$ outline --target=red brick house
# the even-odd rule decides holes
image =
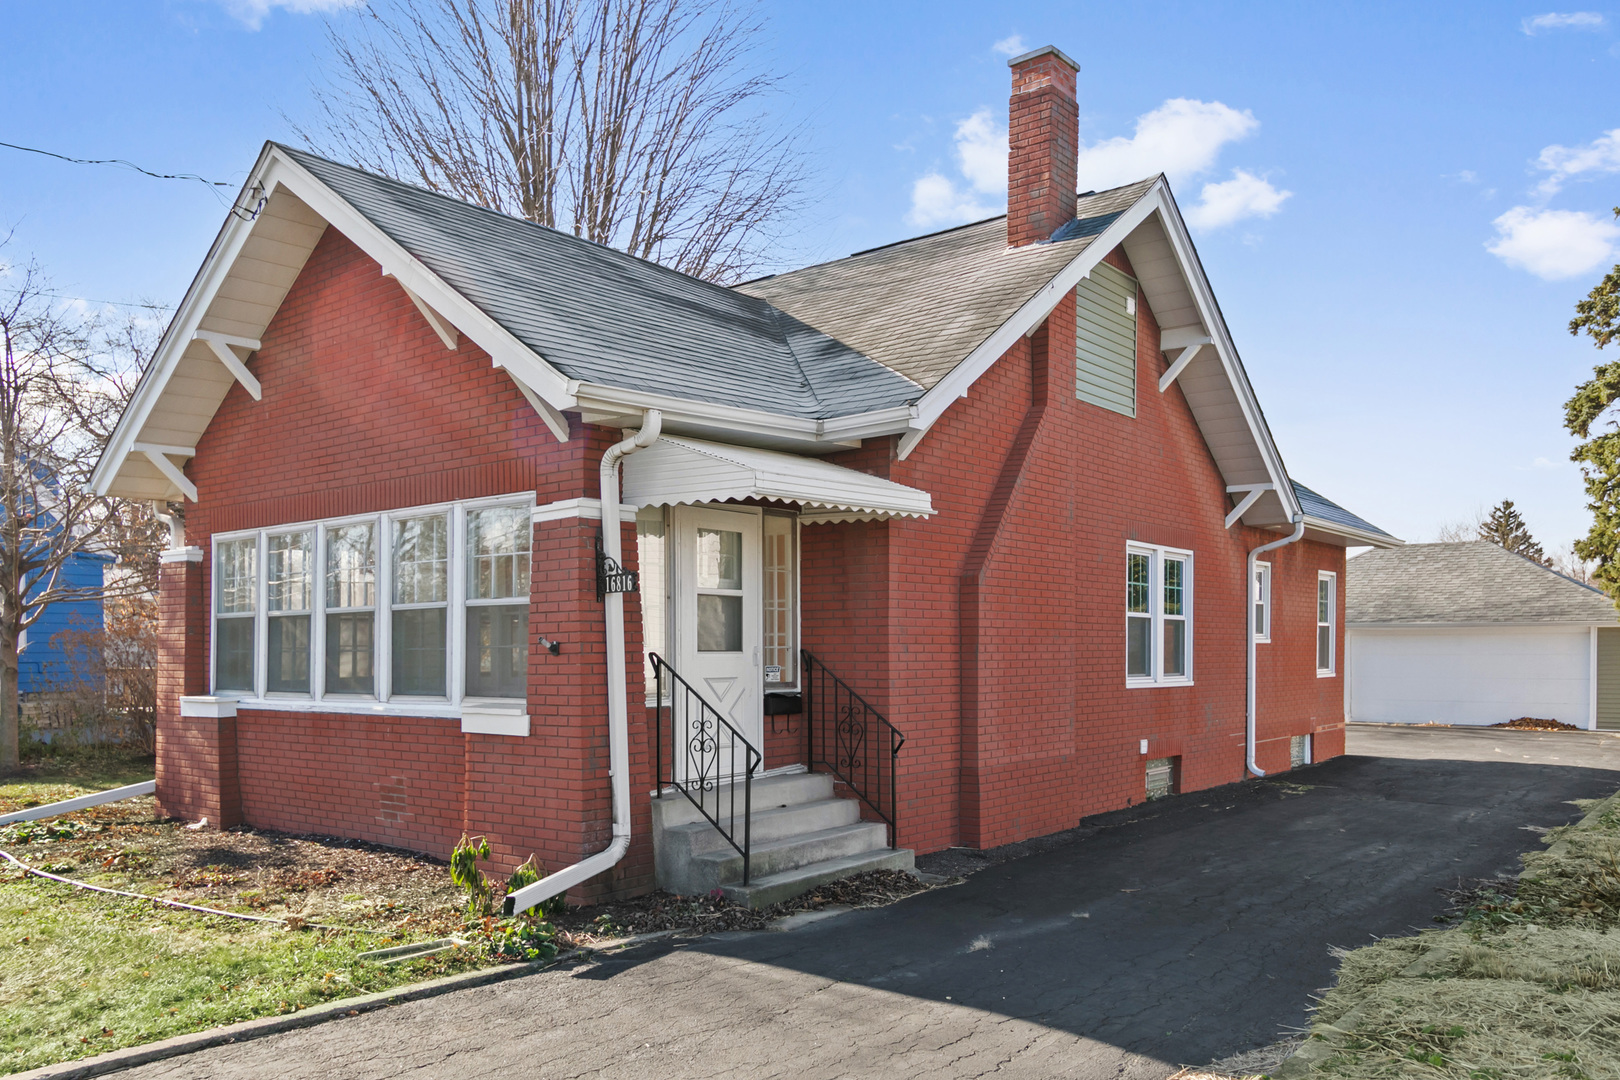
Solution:
[[[1345,546],[1399,542],[1288,478],[1164,177],[1077,197],[1075,66],[1055,48],[1013,60],[1009,215],[727,289],[531,224],[271,143],[188,292],[96,475],[99,491],[166,504],[175,517],[162,569],[158,798],[170,814],[349,837],[445,855],[462,833],[485,834],[503,867],[536,852],[552,877],[523,895],[519,907],[565,887],[584,900],[654,888],[724,889],[758,904],[832,877],[953,845],[988,847],[1073,826],[1081,816],[1343,753],[1342,606]]]

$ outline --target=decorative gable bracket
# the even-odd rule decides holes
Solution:
[[[211,331],[197,330],[192,339],[206,343],[221,362],[256,401],[262,400],[262,389],[258,379],[246,368],[244,361],[235,354],[233,347],[246,349],[250,353],[258,351],[261,347],[260,341]]]
[[[1225,528],[1230,529],[1266,492],[1276,490],[1276,485],[1272,483],[1261,483],[1227,486],[1226,491],[1231,495],[1242,493],[1242,497],[1234,508],[1225,518]]]

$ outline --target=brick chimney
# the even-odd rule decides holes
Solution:
[[[1011,59],[1012,83],[1009,118],[1008,244],[1015,247],[1045,240],[1076,215],[1078,115],[1076,92],[1078,64],[1055,47],[1046,46]]]

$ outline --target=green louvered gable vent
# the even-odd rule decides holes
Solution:
[[[1076,288],[1077,314],[1077,335],[1076,393],[1078,398],[1133,418],[1136,411],[1136,315],[1137,283],[1133,278],[1104,263],[1099,263]]]

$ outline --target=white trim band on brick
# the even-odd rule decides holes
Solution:
[[[461,731],[465,734],[481,734],[528,737],[530,733],[530,718],[525,705],[512,706],[481,704],[463,704],[461,715]]]
[[[233,718],[237,716],[238,702],[236,698],[213,696],[180,697],[181,717],[210,718]]]
[[[187,547],[163,550],[160,554],[160,564],[185,563],[200,563],[203,558],[203,549],[199,547]]]
[[[586,520],[602,520],[601,500],[591,498],[576,498],[558,501],[534,507],[531,512],[531,520],[533,524],[576,518]],[[637,508],[633,505],[620,503],[620,522],[635,522]]]

